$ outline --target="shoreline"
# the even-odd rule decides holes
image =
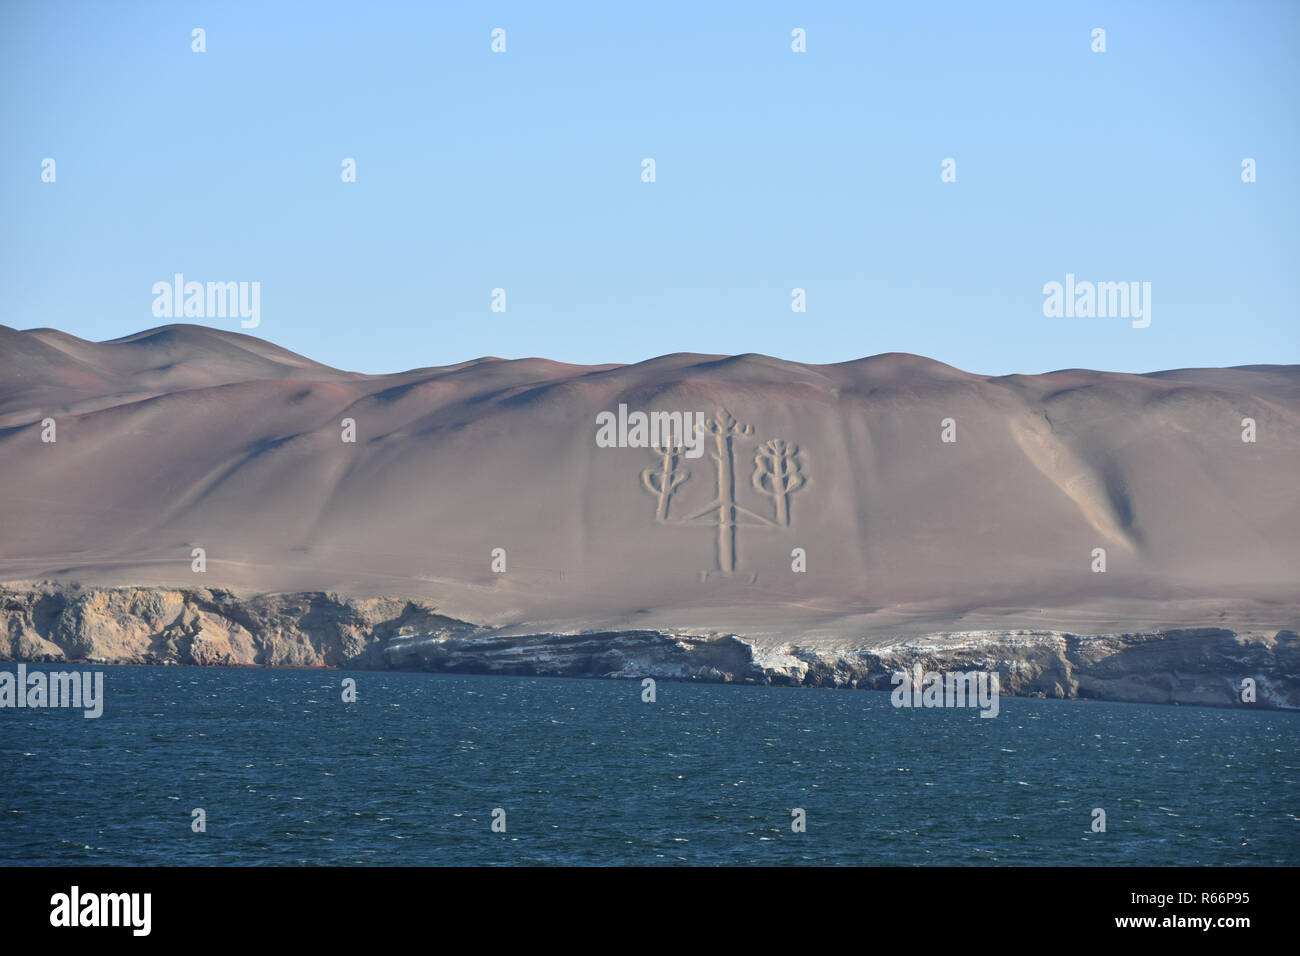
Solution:
[[[919,636],[846,639],[753,637],[737,633],[670,628],[531,629],[524,625],[490,628],[441,614],[435,605],[406,599],[354,598],[320,592],[293,592],[242,597],[218,588],[96,587],[44,583],[25,587],[0,584],[0,662],[90,666],[215,666],[621,679],[893,691],[898,671],[997,673],[1001,696],[1280,710],[1300,710],[1300,636],[1293,630],[1267,628],[1187,627],[1119,633],[1082,634],[1048,628],[936,632]],[[1253,681],[1254,700],[1242,700],[1245,681]]]
[[[0,671],[11,665],[34,665],[51,670],[61,667],[89,669],[98,668],[114,669],[121,668],[224,670],[312,673],[429,675],[448,677],[522,678],[549,681],[622,681],[636,683],[652,676],[572,675],[537,673],[509,673],[487,670],[440,670],[409,668],[381,668],[346,665],[271,665],[255,663],[220,663],[198,664],[167,660],[143,661],[98,661],[81,659],[19,660],[0,658]],[[1001,693],[1000,699],[1056,701],[1062,703],[1171,707],[1219,710],[1248,710],[1267,713],[1300,713],[1300,707],[1271,706],[1267,703],[1244,704],[1124,699],[1078,696],[1058,698],[1042,693]],[[858,685],[806,684],[748,679],[741,681],[727,681],[691,675],[686,677],[653,677],[657,683],[698,685],[720,685],[749,688],[892,694],[896,689],[865,684]],[[955,708],[948,705],[922,708],[913,704],[899,709],[978,709],[973,705]],[[44,708],[27,706],[6,708],[39,710]]]

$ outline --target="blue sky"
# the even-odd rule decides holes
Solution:
[[[374,373],[487,356],[543,356],[576,363],[633,362],[668,352],[757,353],[828,363],[888,351],[910,351],[990,375],[1080,366],[1133,372],[1187,366],[1300,362],[1300,190],[1300,5],[1294,2],[1042,4],[507,4],[7,3],[0,7],[0,277],[5,293],[4,325],[51,326],[99,340],[154,326],[152,285],[181,271],[189,280],[261,282],[261,324],[253,333],[332,365]],[[1042,286],[1069,273],[1082,280],[1151,282],[1151,322],[1044,317]],[[1241,182],[1242,158],[1256,159],[1258,182]],[[491,289],[506,289],[507,312],[491,312]],[[340,181],[343,158],[356,158],[357,182]],[[806,289],[807,312],[791,312],[792,288]],[[191,52],[192,28],[206,29],[206,53]],[[957,182],[940,182],[941,161],[956,160]],[[641,182],[642,158],[655,158],[656,183]],[[791,52],[793,28],[806,30],[807,53]],[[1091,30],[1106,29],[1106,53],[1092,53]],[[506,53],[490,51],[494,27],[506,29]],[[41,182],[43,158],[56,159],[56,182]],[[238,319],[193,320],[238,332]]]

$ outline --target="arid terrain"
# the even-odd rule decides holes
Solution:
[[[1231,704],[1242,677],[1259,679],[1262,704],[1300,704],[1300,367],[1285,366],[1177,370],[1138,375],[1079,370],[989,378],[902,353],[818,367],[761,356],[668,355],[633,365],[574,366],[538,359],[478,361],[371,376],[332,369],[250,336],[176,324],[99,344],[48,329],[0,332],[0,658],[423,667],[876,686],[895,663],[1020,667],[1003,685],[1018,693]],[[643,447],[600,447],[596,420],[623,407],[630,412],[697,412],[706,423],[700,457]]]

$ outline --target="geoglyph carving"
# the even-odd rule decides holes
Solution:
[[[789,495],[803,486],[805,482],[798,460],[798,446],[783,439],[771,439],[762,444],[755,457],[755,470],[752,477],[753,486],[761,492],[770,495],[776,500],[777,524],[784,526],[789,525]]]
[[[646,469],[641,472],[643,486],[658,497],[657,520],[662,522],[667,520],[670,501],[673,491],[690,476],[689,472],[677,472],[676,467],[683,450],[681,446],[656,445],[651,448],[661,459],[661,469],[657,472],[652,469]],[[660,484],[654,484],[657,477]]]
[[[736,497],[735,466],[736,441],[754,435],[753,425],[740,423],[727,409],[719,408],[714,416],[699,426],[714,439],[713,459],[716,473],[716,495],[708,505],[678,522],[669,520],[672,495],[690,478],[690,472],[676,471],[684,446],[656,446],[652,449],[660,460],[660,470],[644,469],[640,476],[643,487],[657,498],[656,520],[661,523],[684,524],[711,522],[717,529],[717,568],[726,574],[734,572],[736,564],[736,533],[739,526],[789,527],[790,521],[790,496],[806,485],[798,445],[779,438],[761,442],[754,455],[753,488],[774,501],[775,518],[769,518],[738,503]]]

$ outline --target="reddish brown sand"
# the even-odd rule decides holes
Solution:
[[[337,371],[250,336],[177,324],[101,344],[53,331],[0,329],[0,581],[73,580],[87,584],[228,587],[240,593],[323,589],[358,596],[419,597],[464,620],[523,628],[656,626],[725,629],[762,638],[794,633],[831,644],[942,630],[1058,628],[1092,632],[1191,625],[1296,629],[1300,614],[1300,366],[1269,366],[1124,374],[1077,370],[990,378],[897,352],[821,367],[760,356],[668,355],[630,366],[573,366],[540,359],[478,361],[380,376]],[[727,453],[734,477],[719,506],[717,441],[707,436],[703,458],[682,460],[665,521],[641,472],[656,487],[663,458],[644,448],[597,448],[596,415],[624,404],[633,410],[729,412],[753,434],[736,434]],[[769,438],[794,443],[803,485],[781,500],[754,487],[755,452]],[[206,549],[207,573],[190,570],[195,547]],[[1242,442],[1242,418],[1256,420],[1257,442]],[[956,420],[956,443],[940,441],[944,418]],[[56,420],[57,442],[41,442],[44,418]],[[355,419],[357,442],[341,441],[344,418]],[[794,548],[806,551],[806,573],[791,571]],[[1106,573],[1092,571],[1094,548],[1106,549]],[[491,570],[494,548],[505,549],[506,573]],[[733,501],[740,525],[722,527]]]

